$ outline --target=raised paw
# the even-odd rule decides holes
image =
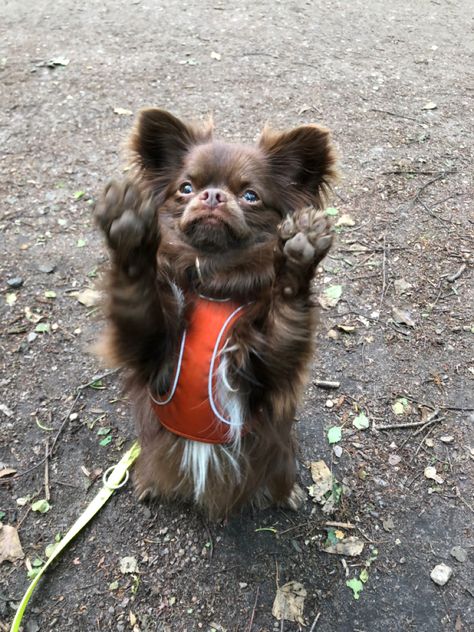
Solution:
[[[155,254],[158,244],[158,229],[155,206],[151,196],[146,197],[136,185],[130,182],[119,183],[111,180],[107,185],[95,210],[95,216],[99,225],[105,234],[110,247],[118,256],[120,260],[127,262],[136,259],[136,255]]]
[[[306,502],[307,496],[305,492],[301,487],[301,486],[295,483],[286,501],[284,501],[283,506],[294,511],[298,511],[304,504]]]
[[[287,258],[293,262],[304,266],[317,265],[324,257],[330,249],[333,237],[331,224],[327,216],[313,207],[307,207],[287,217],[280,225],[279,230],[280,237],[283,243],[283,251]]]

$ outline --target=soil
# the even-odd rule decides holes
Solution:
[[[93,201],[109,176],[124,177],[121,148],[139,108],[156,105],[184,117],[200,119],[213,112],[218,132],[226,139],[252,141],[266,121],[280,128],[318,121],[331,129],[340,155],[341,178],[330,203],[345,219],[338,229],[338,242],[317,278],[318,293],[335,284],[343,288],[339,303],[322,311],[314,369],[299,414],[302,485],[311,485],[309,463],[324,459],[344,488],[336,512],[328,517],[310,497],[298,515],[275,509],[241,514],[224,525],[207,523],[190,506],[138,504],[130,484],[116,494],[49,572],[36,591],[24,618],[24,631],[289,631],[301,629],[297,622],[275,620],[271,610],[277,587],[294,580],[305,586],[304,629],[321,632],[436,631],[474,629],[472,576],[473,540],[473,286],[472,141],[473,125],[471,3],[467,0],[401,2],[273,1],[227,3],[222,0],[160,3],[149,0],[85,2],[4,0],[0,9],[0,67],[1,319],[0,468],[13,467],[18,474],[0,477],[0,504],[4,524],[17,526],[26,559],[0,565],[0,628],[6,631],[28,583],[25,560],[45,559],[44,549],[58,533],[64,534],[101,486],[101,472],[116,462],[135,436],[119,373],[107,374],[90,350],[102,325],[99,310],[79,303],[77,293],[93,286],[107,265],[106,251],[92,220]],[[364,541],[364,551],[356,557],[332,555],[320,550],[330,531],[329,520],[353,525],[340,530]],[[41,515],[16,500],[45,498],[45,452],[58,437],[48,463],[51,510]],[[429,576],[432,569],[442,562],[454,569],[448,584],[438,587]],[[346,583],[365,569],[369,576],[357,601]],[[137,559],[138,573],[122,574],[119,561],[128,555]],[[439,410],[431,425],[382,430],[380,426],[428,420]],[[326,433],[333,425],[342,427],[342,440],[330,446]],[[316,385],[318,379],[337,380],[341,386],[330,392]],[[359,431],[352,422],[362,412],[369,418],[369,429]],[[459,562],[449,553],[454,545],[467,551],[467,561]],[[441,482],[426,478],[425,467],[434,466]],[[7,284],[20,276],[21,288]]]

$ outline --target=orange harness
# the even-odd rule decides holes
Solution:
[[[244,307],[229,301],[217,301],[203,297],[198,297],[193,304],[192,310],[188,315],[188,326],[182,337],[178,361],[170,389],[161,399],[151,395],[152,406],[161,424],[171,432],[191,440],[214,444],[230,443],[230,421],[224,418],[215,402],[215,377],[219,364],[219,357],[227,341],[230,330],[243,313]]]

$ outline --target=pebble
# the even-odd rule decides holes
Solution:
[[[447,444],[451,443],[454,441],[454,437],[451,435],[444,435],[440,437],[440,441]]]
[[[342,456],[343,450],[341,446],[339,445],[337,445],[333,447],[333,449],[334,455],[338,458],[340,458]]]
[[[444,586],[448,581],[452,575],[452,568],[443,563],[442,563],[435,566],[431,572],[430,576],[433,582],[440,586]]]
[[[328,399],[325,404],[326,407],[329,408],[333,408],[334,404],[334,402],[330,399]]]
[[[24,281],[21,277],[15,277],[7,279],[7,283],[10,287],[15,288],[19,288],[23,285]]]
[[[459,546],[455,546],[451,548],[450,553],[456,560],[462,563],[466,561],[467,559],[467,551],[461,547]]]
[[[56,268],[56,265],[50,262],[42,262],[44,263],[40,263],[37,265],[37,269],[41,272],[48,274],[50,274],[54,272]]]

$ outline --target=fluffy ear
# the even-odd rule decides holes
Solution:
[[[335,167],[336,159],[331,143],[329,131],[319,126],[312,124],[298,127],[286,132],[276,132],[266,127],[263,131],[258,143],[260,148],[264,153],[267,159],[272,177],[278,182],[289,198],[295,204],[305,203],[309,202],[320,206],[331,181],[337,176]]]
[[[209,141],[212,136],[212,122],[199,126],[185,123],[164,110],[156,109],[145,109],[140,112],[130,144],[136,163],[145,178],[152,179],[163,177],[177,169],[181,166],[185,155],[193,145]]]

